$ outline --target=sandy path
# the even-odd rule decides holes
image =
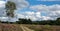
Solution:
[[[35,31],[33,30],[32,30],[22,25],[19,26],[21,27],[23,31]]]

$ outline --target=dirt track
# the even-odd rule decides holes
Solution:
[[[23,31],[35,31],[33,30],[32,30],[22,25],[19,26],[21,27]]]

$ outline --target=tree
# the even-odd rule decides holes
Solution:
[[[28,24],[27,19],[23,19],[19,18],[19,23],[22,24],[27,24],[27,22]]]
[[[58,18],[57,19],[56,21],[60,21],[60,17]]]
[[[60,25],[60,16],[58,19],[57,17],[56,24],[56,25]]]
[[[0,22],[1,24],[1,19]]]
[[[32,24],[32,23],[31,19],[28,19],[28,23],[31,24]]]
[[[16,21],[16,23],[21,24],[32,24],[32,21],[29,19],[25,19],[19,18],[18,20],[20,21]]]
[[[6,14],[8,17],[14,17],[14,11],[16,8],[16,6],[14,2],[8,1],[7,1],[6,5],[5,3]]]

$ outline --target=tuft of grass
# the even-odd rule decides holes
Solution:
[[[48,29],[50,29],[51,26],[49,25],[44,25],[43,28]]]

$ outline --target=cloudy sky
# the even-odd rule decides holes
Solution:
[[[8,18],[4,16],[6,16],[5,13],[6,15],[5,10],[5,4],[7,1],[11,1],[15,3],[17,8],[15,11],[15,17],[11,19],[11,21],[14,20],[14,21],[18,19],[16,18],[25,18],[29,19],[29,17],[32,21],[39,20],[54,20],[58,17],[60,17],[60,0],[0,0],[0,19],[5,20],[9,19]]]

